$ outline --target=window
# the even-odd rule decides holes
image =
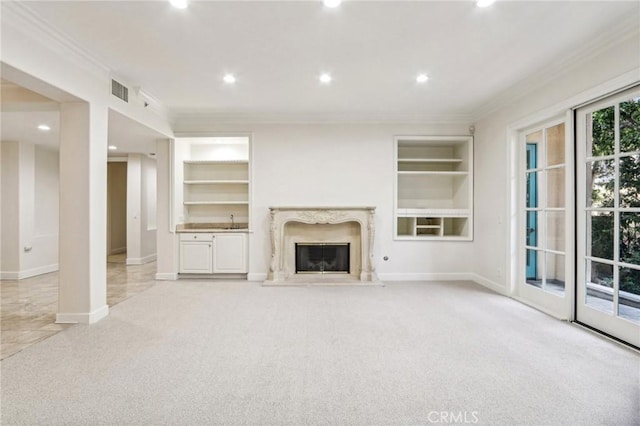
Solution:
[[[526,157],[525,178],[524,222],[525,228],[524,236],[525,256],[524,281],[527,285],[539,288],[553,294],[564,296],[565,290],[565,221],[566,211],[565,188],[565,123],[557,123],[525,133],[524,140]]]
[[[586,239],[584,249],[584,303],[591,308],[635,322],[640,324],[640,97],[631,97],[608,105],[586,114],[586,134],[585,167],[586,189],[584,207]]]

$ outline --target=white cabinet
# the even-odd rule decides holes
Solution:
[[[180,235],[180,273],[209,274],[213,272],[213,235],[206,233],[188,233]]]
[[[407,136],[395,138],[396,189],[394,235],[396,239],[425,240],[473,240],[473,136]]]
[[[235,274],[248,272],[247,233],[180,233],[180,273],[189,274]]]
[[[243,233],[229,233],[227,234],[216,234],[214,240],[215,240],[213,256],[213,273],[248,273],[247,262],[247,234]]]

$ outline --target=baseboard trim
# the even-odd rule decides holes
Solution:
[[[155,261],[157,257],[156,253],[142,258],[127,258],[126,260],[126,264],[129,265],[140,265]]]
[[[19,272],[13,272],[15,271],[8,272],[10,271],[0,271],[0,280],[18,280],[19,278]]]
[[[473,274],[472,272],[471,276],[471,280],[489,289],[502,295],[509,296],[505,288],[501,285],[489,279],[478,274]]]
[[[378,273],[377,275],[378,279],[385,282],[390,281],[459,281],[472,280],[472,274],[468,273]]]
[[[265,281],[267,278],[268,274],[266,273],[251,273],[247,274],[247,280],[250,281]]]
[[[56,323],[74,323],[89,324],[93,324],[108,316],[109,312],[109,305],[104,305],[104,306],[90,313],[58,313],[56,316]]]
[[[516,295],[511,296],[511,298],[523,304],[554,318],[563,321],[570,321],[570,319],[565,316],[559,315],[551,310],[548,309],[538,304],[522,298]]]
[[[0,272],[0,279],[5,280],[19,280],[36,276],[57,271],[59,270],[59,266],[56,262],[56,264],[47,265],[34,268],[22,271]]]
[[[109,255],[114,255],[124,253],[126,253],[127,247],[126,249],[126,245],[125,247],[115,248],[116,249],[111,249]]]
[[[155,276],[155,280],[164,281],[174,281],[178,279],[178,274],[176,273],[156,273]]]

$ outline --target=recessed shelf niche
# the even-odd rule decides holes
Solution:
[[[396,189],[394,234],[396,239],[421,240],[471,240],[473,235],[472,231],[473,213],[473,138],[469,136],[406,136],[395,138]]]

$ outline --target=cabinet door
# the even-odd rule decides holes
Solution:
[[[247,248],[246,246],[247,234],[216,234],[214,241],[215,244],[213,258],[214,258],[213,267],[214,273],[245,273],[248,271],[247,264]]]
[[[182,241],[180,245],[180,273],[212,273],[212,242],[200,242]]]

